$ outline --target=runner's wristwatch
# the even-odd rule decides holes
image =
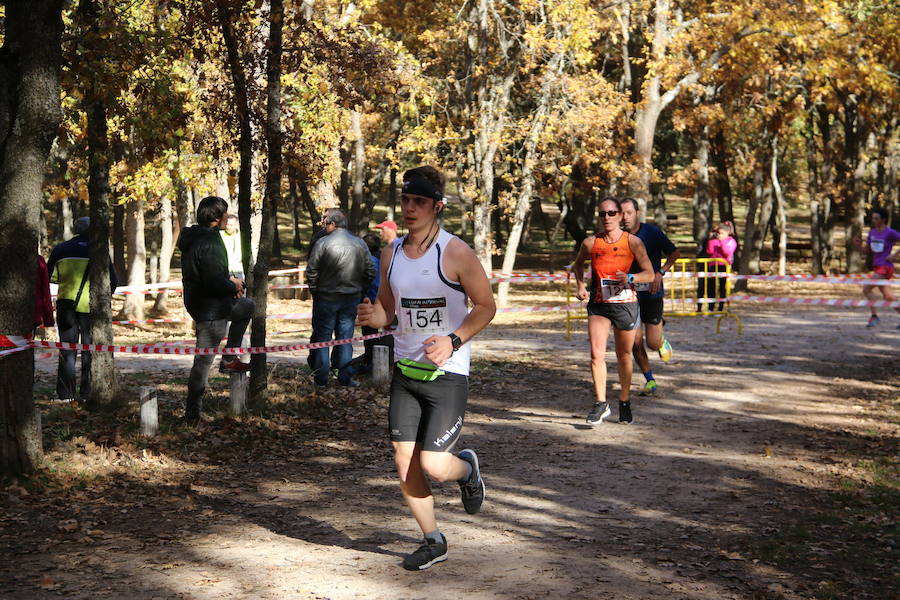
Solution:
[[[451,332],[448,336],[450,338],[452,346],[452,351],[454,352],[458,350],[462,345],[462,340],[456,334]]]

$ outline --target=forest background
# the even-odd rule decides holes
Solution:
[[[34,267],[26,257],[70,237],[73,218],[90,214],[92,255],[102,258],[110,249],[118,272],[131,285],[170,280],[178,231],[192,221],[194,204],[211,192],[226,198],[239,214],[248,284],[257,305],[251,344],[264,345],[268,270],[305,251],[305,236],[325,207],[342,206],[356,231],[366,230],[373,214],[395,218],[398,173],[417,164],[432,163],[450,175],[448,192],[461,218],[457,232],[470,241],[487,269],[510,271],[530,226],[543,226],[547,245],[571,245],[591,232],[596,202],[606,194],[637,197],[649,219],[667,228],[667,196],[689,197],[692,241],[699,243],[715,220],[733,220],[741,247],[737,270],[757,274],[766,241],[771,241],[780,274],[786,271],[788,208],[807,207],[811,269],[815,273],[862,271],[865,257],[851,241],[864,233],[866,212],[875,205],[898,215],[898,12],[890,2],[720,2],[524,0],[314,2],[283,0],[46,0],[8,1],[3,5],[0,100],[3,181],[0,185],[0,224],[8,234],[0,253],[0,333],[30,332],[30,314],[15,308],[32,304]],[[34,363],[31,351],[0,360],[4,425],[3,468],[28,472],[34,463],[32,383],[17,376]],[[90,272],[95,344],[112,342],[109,282],[98,259]],[[111,354],[96,355],[92,405],[114,404],[117,384]],[[253,356],[253,398],[266,397],[265,355]],[[143,319],[143,297],[129,296],[122,318]],[[559,207],[558,223],[537,217],[549,202]],[[153,310],[164,315],[170,298],[161,292]]]

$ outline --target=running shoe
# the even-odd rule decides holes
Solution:
[[[619,402],[619,422],[623,424],[630,424],[633,422],[633,418],[630,403],[625,403]]]
[[[608,403],[594,403],[590,411],[587,416],[586,421],[588,424],[593,425],[599,424],[612,413]]]
[[[446,561],[448,554],[448,548],[445,536],[441,534],[441,542],[432,542],[426,539],[424,544],[412,553],[406,556],[403,561],[402,565],[404,569],[413,571],[424,570],[439,562]]]
[[[248,372],[250,369],[250,364],[241,362],[239,358],[235,357],[232,359],[227,361],[223,359],[220,366],[220,372],[233,372],[237,373],[242,372]]]
[[[869,320],[866,326],[867,328],[871,328],[876,326],[880,324],[880,318],[874,315],[872,315]]]
[[[472,471],[468,479],[463,482],[459,482],[463,506],[468,514],[474,514],[478,513],[485,498],[486,488],[480,470],[478,459],[476,453],[470,449],[460,451],[457,457],[469,463],[472,467]]]
[[[673,350],[671,345],[667,338],[664,337],[662,345],[658,351],[660,357],[663,362],[668,362],[672,359]]]
[[[645,383],[644,387],[639,393],[640,396],[652,396],[656,394],[658,387],[657,382],[651,379]]]

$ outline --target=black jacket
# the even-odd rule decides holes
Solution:
[[[361,298],[375,277],[375,268],[367,246],[364,241],[341,227],[317,241],[313,247],[306,269],[306,279],[311,291],[315,298],[338,301],[353,296]]]
[[[217,229],[195,225],[182,230],[179,238],[178,246],[182,253],[182,274],[185,307],[192,318],[196,321],[209,321],[227,318],[231,311],[237,289],[230,277],[226,249]]]

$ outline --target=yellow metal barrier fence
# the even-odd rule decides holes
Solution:
[[[664,280],[666,294],[664,314],[668,316],[692,316],[717,315],[716,332],[720,334],[722,321],[730,318],[736,321],[738,335],[742,334],[742,324],[740,318],[730,310],[730,303],[728,299],[731,293],[732,282],[730,278],[731,266],[722,258],[679,258]],[[566,309],[566,340],[571,339],[572,320],[588,318],[585,312]],[[571,306],[574,300],[574,278],[569,270],[566,288],[566,305]],[[591,274],[590,266],[586,265],[585,274]]]

